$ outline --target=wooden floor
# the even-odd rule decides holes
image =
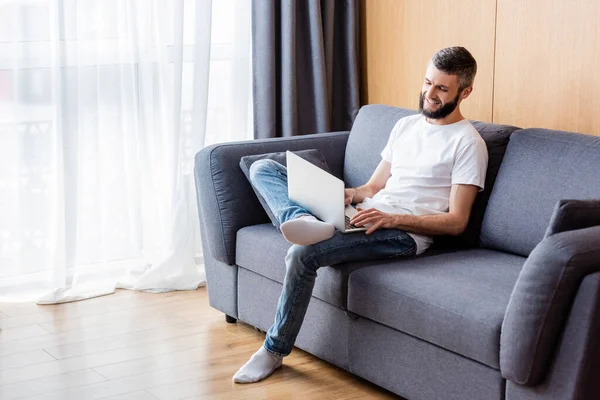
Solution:
[[[40,306],[29,303],[0,303],[0,400],[20,399],[69,400],[103,399],[118,400],[230,399],[399,399],[394,395],[298,349],[284,360],[284,366],[265,381],[249,385],[234,384],[231,379],[236,370],[257,350],[264,340],[264,334],[243,323],[226,324],[223,314],[209,307],[206,288],[198,290],[155,294],[119,290],[113,295],[62,305]]]

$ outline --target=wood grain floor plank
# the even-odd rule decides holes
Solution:
[[[228,334],[215,336],[208,331],[196,334],[134,346],[59,360],[22,367],[9,369],[0,374],[0,385],[4,385],[54,375],[61,373],[87,369],[166,353],[195,348],[201,343],[210,346],[236,338]]]
[[[151,389],[153,388],[200,378],[207,380],[214,380],[216,375],[220,377],[220,381],[228,384],[233,384],[231,379],[235,365],[242,363],[252,355],[255,350],[248,352],[237,354],[231,357],[227,357],[165,369],[123,378],[115,379],[57,392],[47,393],[42,397],[36,397],[26,400],[61,400],[69,396],[82,399],[102,399],[106,397],[119,395],[144,390],[154,395]]]
[[[145,391],[137,391],[139,392],[130,393],[117,396],[113,396],[105,398],[105,400],[158,400],[156,397],[149,393]],[[79,399],[72,399],[75,400],[81,400]],[[67,400],[69,399],[64,399]]]
[[[193,379],[175,382],[162,386],[145,389],[161,400],[177,400],[192,396],[203,396],[217,391],[222,393],[249,386],[232,383],[232,378],[237,369],[246,362],[253,352],[247,354],[243,353],[239,357],[234,356],[216,360],[209,370]],[[313,356],[298,350],[294,356],[287,356],[283,367],[276,371],[266,380],[251,384],[256,389],[304,374],[325,367],[324,363]]]
[[[206,287],[196,291],[156,294],[121,291],[111,296],[44,308],[29,304],[14,305],[0,304],[0,311],[5,314],[0,323],[12,327],[2,331],[4,341],[0,340],[0,399],[5,400],[99,400],[250,399],[335,399],[339,400],[372,399],[401,399],[392,394],[298,349],[284,360],[284,366],[264,381],[249,385],[234,384],[231,377],[263,343],[265,334],[244,323],[226,324],[223,314],[209,307]]]
[[[87,385],[106,380],[103,377],[92,370],[82,370],[78,371],[47,377],[39,378],[13,384],[0,386],[0,398],[3,400],[11,400],[36,395],[45,395],[45,393],[54,391],[61,389]]]
[[[94,368],[95,371],[110,380],[151,372],[214,359],[240,353],[246,353],[253,350],[256,351],[262,343],[261,339],[253,336],[243,339],[237,338],[233,340],[208,346],[204,346],[193,349],[176,352],[115,364],[108,365],[103,367]]]
[[[76,343],[72,343],[51,347],[45,347],[44,350],[56,358],[60,359],[110,350],[152,342],[180,337],[203,332],[214,331],[215,336],[219,332],[227,332],[223,327],[222,318],[218,317],[208,318],[202,323],[195,322],[166,326],[98,339],[87,340]]]
[[[253,384],[245,385],[236,385],[232,390],[223,389],[213,392],[185,398],[181,400],[234,400],[257,399],[317,399],[340,400],[361,399],[402,400],[401,398],[370,383],[359,379],[346,372],[330,380],[326,379],[319,381],[321,375],[329,376],[327,366],[315,370],[287,376],[279,381],[270,383],[266,380],[264,385],[258,387]]]
[[[170,303],[164,304],[157,304],[119,311],[112,312],[109,314],[103,314],[81,315],[75,318],[68,318],[56,320],[46,323],[38,324],[44,329],[52,333],[61,333],[84,328],[95,327],[99,327],[117,323],[128,324],[134,324],[137,319],[166,314],[171,315],[174,305]],[[187,308],[200,307],[199,299],[192,298],[188,300],[177,300],[177,308]],[[180,319],[185,320],[185,318]]]
[[[42,350],[35,350],[28,352],[15,354],[7,356],[0,357],[0,371],[12,368],[27,366],[44,362],[52,361],[56,360],[53,356],[46,352]]]
[[[71,400],[97,400],[101,399],[92,393],[84,394],[80,391],[63,391],[55,392],[57,391],[49,393],[21,398],[18,400],[46,400],[50,399]],[[136,391],[115,396],[101,397],[102,400],[158,400],[156,397],[146,391]]]
[[[6,343],[0,342],[0,356],[12,354],[50,347],[96,339],[110,337],[128,333],[142,331],[159,327],[187,323],[188,321],[174,315],[162,315],[158,316],[151,316],[141,319],[136,319],[136,324],[129,324],[125,325],[119,322],[116,322],[102,327],[86,328],[59,334],[50,334],[42,336],[16,340]]]
[[[167,297],[162,301],[157,298],[134,302],[128,297],[125,305],[121,296],[115,299],[106,300],[107,304],[97,304],[90,306],[84,306],[82,302],[77,302],[79,308],[68,308],[72,303],[64,304],[62,309],[58,306],[40,306],[39,312],[16,316],[6,319],[0,321],[0,327],[7,329],[21,327],[38,324],[59,324],[71,320],[75,320],[79,321],[83,318],[93,316],[97,318],[101,315],[103,316],[112,315],[116,317],[115,312],[124,312],[127,310],[142,309],[146,307],[159,306],[163,306],[172,302],[181,301],[188,299],[201,300],[203,296],[194,296],[194,291],[190,291],[186,295],[182,294],[175,296]],[[219,313],[215,310],[212,310],[213,313]],[[135,313],[141,316],[142,313]],[[51,307],[46,309],[43,307]]]
[[[54,317],[52,313],[32,313],[26,315],[17,317],[7,318],[0,320],[0,327],[4,329],[8,329],[29,326],[52,321]]]
[[[238,400],[268,398],[269,400],[274,399],[329,399],[327,400],[342,399],[347,400],[368,395],[367,391],[354,385],[350,385],[345,382],[341,381],[337,377],[329,381],[325,380],[318,382],[319,376],[323,374],[322,368],[315,370],[301,373],[293,377],[293,385],[289,384],[289,375],[287,380],[280,380],[276,382],[266,384],[260,387],[256,387],[252,384],[248,385],[240,385],[229,391],[221,391],[183,398],[183,400]]]
[[[32,325],[30,326],[11,329],[4,329],[0,330],[0,343],[36,337],[49,335],[51,333],[37,325]]]

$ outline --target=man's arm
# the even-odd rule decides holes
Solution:
[[[366,184],[358,187],[345,189],[345,204],[357,204],[363,201],[367,197],[373,197],[378,192],[385,187],[387,181],[391,175],[391,164],[385,160],[381,160],[379,164],[369,180]]]
[[[387,214],[374,209],[362,210],[352,218],[351,223],[357,226],[372,225],[366,232],[367,235],[380,228],[388,228],[399,229],[413,233],[433,236],[436,235],[460,235],[466,228],[474,201],[479,190],[478,186],[457,184],[458,185],[452,185],[449,202],[449,210],[447,213],[430,215],[416,216],[408,214]]]

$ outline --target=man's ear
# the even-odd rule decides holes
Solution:
[[[462,90],[461,97],[463,100],[467,98],[471,93],[473,89],[473,86],[470,86]]]

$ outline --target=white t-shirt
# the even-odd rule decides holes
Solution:
[[[422,113],[400,119],[393,128],[386,146],[381,154],[382,159],[391,163],[391,176],[386,183],[385,187],[371,198],[366,198],[357,206],[365,209],[374,208],[386,213],[397,214],[428,215],[448,212],[451,186],[455,184],[466,184],[479,186],[483,191],[488,161],[488,155],[485,142],[469,121],[465,119],[449,125],[436,125],[428,123]],[[410,233],[417,245],[417,255],[423,252],[434,242],[432,237]]]

